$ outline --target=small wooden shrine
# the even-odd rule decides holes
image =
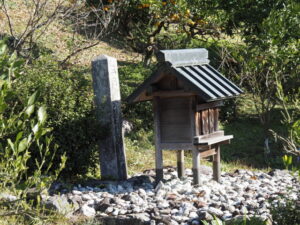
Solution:
[[[156,164],[156,181],[163,179],[163,163],[162,150],[173,150],[177,151],[177,157],[178,177],[184,176],[184,150],[192,150],[193,154],[193,169],[194,183],[199,185],[200,179],[200,157],[204,157],[213,156],[213,176],[216,181],[220,181],[220,145],[229,143],[233,136],[224,134],[218,127],[219,109],[223,104],[222,100],[237,96],[242,93],[242,90],[212,67],[209,64],[207,49],[201,48],[197,49],[167,50],[159,52],[157,56],[159,63],[158,69],[140,86],[127,98],[128,102],[132,103],[151,100],[153,104],[155,132]]]

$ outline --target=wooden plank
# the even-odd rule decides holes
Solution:
[[[219,108],[214,108],[214,131],[218,131],[219,129]]]
[[[201,158],[203,158],[211,156],[216,154],[216,150],[215,149],[212,149],[208,150],[201,152],[200,153]]]
[[[224,142],[228,141],[233,138],[233,135],[228,135],[224,136],[216,137],[205,138],[201,138],[201,136],[195,137],[194,138],[194,144],[197,145],[212,145],[220,143],[224,143]]]
[[[169,91],[156,91],[152,93],[153,96],[157,96],[166,98],[171,97],[185,97],[192,96],[196,95],[196,93],[186,92],[183,90],[171,90]]]
[[[129,96],[126,99],[127,102],[132,103],[141,101],[145,101],[151,99],[146,95],[147,89],[150,85],[155,83],[163,77],[165,73],[168,73],[169,68],[165,66],[161,66],[153,73]]]
[[[189,100],[189,114],[188,114],[190,119],[191,133],[190,132],[191,138],[191,143],[192,141],[192,137],[196,135],[197,132],[196,127],[196,119],[195,121],[196,115],[195,107],[196,101],[196,96],[192,97],[190,97]]]
[[[211,149],[211,146],[198,145],[194,145],[195,148],[196,146],[196,148],[200,153],[208,150]]]
[[[188,143],[192,143],[192,135],[191,124],[189,114],[190,116],[190,98],[184,98],[180,98],[160,99],[160,105],[161,109],[160,114],[161,142],[166,143],[174,143],[179,142]]]
[[[220,145],[217,145],[216,148],[216,153],[213,157],[213,179],[218,182],[220,182],[221,172],[220,157],[221,157],[220,154]]]
[[[179,108],[186,107],[190,104],[190,98],[188,97],[177,97],[179,98],[174,98],[160,99],[160,105],[161,105],[163,109],[177,109],[179,106]]]
[[[162,123],[161,128],[161,141],[164,143],[185,143],[187,142],[192,143],[192,140],[191,129],[189,125],[175,124],[169,124],[163,125]]]
[[[183,177],[185,173],[184,170],[185,172],[184,165],[184,150],[178,150],[177,153],[177,165],[178,177],[181,178]]]
[[[210,108],[214,108],[219,107],[224,105],[223,101],[213,101],[215,102],[211,102],[202,104],[198,104],[196,110],[196,111],[200,111],[205,110]]]
[[[161,139],[160,132],[160,114],[159,97],[154,97],[153,102],[154,121],[155,142],[155,156],[156,174],[156,183],[157,183],[163,179],[163,159],[162,150],[160,146]]]
[[[201,126],[200,119],[200,113],[196,112],[195,113],[195,121],[194,119],[195,123],[195,135],[198,136],[200,135]]]
[[[194,148],[194,144],[192,143],[160,143],[160,148],[163,150],[192,150]]]
[[[202,130],[201,134],[204,135],[209,133],[208,122],[208,110],[205,110],[201,111],[201,118],[202,124],[201,128],[202,126]]]
[[[209,123],[208,127],[209,125],[209,133],[213,133],[214,131],[214,109],[208,109],[208,112],[209,117],[208,119]]]
[[[145,92],[146,96],[152,96],[154,92],[158,90],[158,88],[155,84],[151,84],[148,88],[147,86],[146,93]]]
[[[193,166],[192,170],[193,172],[193,181],[196,185],[200,184],[200,153],[196,147],[195,146],[192,150]],[[195,116],[196,112],[193,106],[196,104],[196,97],[192,98],[191,97],[190,106],[190,113],[191,125],[193,133],[191,134],[195,135],[198,133],[196,129],[195,120]]]
[[[167,109],[162,106],[161,113],[161,124],[166,124],[166,125],[170,124],[177,125],[179,124],[187,126],[187,125],[190,126],[189,109],[188,105],[185,106],[187,107],[178,107],[174,109]]]
[[[199,121],[199,130],[198,135],[201,135],[202,133],[202,113],[201,112],[197,112]]]
[[[168,90],[168,91],[172,90],[176,90],[177,88],[177,80],[176,76],[173,75],[169,73],[165,73],[162,79],[159,80],[156,85],[157,85],[157,87],[161,90]]]
[[[201,184],[200,183],[200,156],[201,158],[200,153],[195,147],[192,151],[193,165],[192,172],[193,170],[193,181],[195,185]]]
[[[199,138],[202,139],[216,137],[224,136],[224,131],[222,130],[220,130],[209,134],[203,135],[199,135]],[[195,137],[196,139],[196,136]]]

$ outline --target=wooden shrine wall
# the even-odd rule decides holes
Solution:
[[[218,131],[218,127],[219,109],[217,108],[209,108],[211,109],[206,109],[196,112],[196,129],[198,129],[199,135],[203,135],[212,133],[216,131]]]
[[[193,135],[191,127],[191,121],[190,117],[191,113],[191,98],[187,97],[178,97],[174,98],[163,98],[159,100],[160,114],[161,141],[161,143],[191,143]]]

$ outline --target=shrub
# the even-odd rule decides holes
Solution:
[[[16,224],[28,217],[31,220],[36,220],[39,216],[40,211],[34,206],[39,205],[40,195],[45,189],[49,188],[52,182],[56,179],[63,168],[66,160],[64,156],[61,157],[58,168],[50,175],[49,171],[52,166],[52,162],[55,152],[55,146],[52,145],[53,137],[49,134],[51,129],[46,126],[47,113],[44,106],[38,107],[36,103],[37,94],[35,93],[25,100],[23,104],[18,100],[18,95],[13,88],[14,80],[20,68],[21,61],[16,60],[16,55],[8,56],[4,42],[0,42],[0,63],[1,67],[0,76],[0,217],[11,216],[16,216]],[[35,192],[35,201],[28,201],[29,193],[34,188]],[[34,159],[34,163],[28,163],[34,153],[37,155]],[[18,103],[20,107],[15,107]]]
[[[123,115],[125,119],[133,123],[135,132],[142,129],[147,130],[151,129],[153,125],[152,106],[151,102],[143,102],[135,104],[126,104],[125,99],[152,73],[152,68],[148,67],[145,67],[141,64],[130,64],[119,68],[120,83],[122,100],[124,104],[122,106]]]
[[[98,149],[97,143],[103,132],[101,128],[97,123],[94,109],[92,84],[90,70],[83,68],[65,69],[59,68],[57,64],[49,56],[45,56],[32,64],[26,67],[26,72],[20,78],[15,86],[18,93],[21,97],[21,101],[25,101],[27,95],[37,90],[39,94],[40,104],[46,105],[49,116],[47,124],[53,128],[54,143],[58,146],[56,160],[59,160],[59,156],[65,153],[68,158],[64,172],[65,175],[84,175],[88,172],[90,168],[96,168],[99,162]],[[151,72],[151,68],[144,68],[143,66],[133,64],[120,67],[119,70],[121,92],[123,103],[122,107],[124,118],[134,124],[134,130],[138,131],[142,129],[146,130],[152,127],[152,105],[148,102],[134,105],[125,104],[124,100]]]
[[[99,160],[95,156],[96,152],[97,140],[99,129],[95,120],[93,104],[93,94],[89,71],[85,71],[82,69],[62,69],[49,57],[45,57],[26,67],[26,71],[15,86],[23,102],[29,92],[38,91],[40,100],[40,104],[46,105],[48,110],[49,118],[47,125],[53,127],[54,142],[58,147],[56,161],[61,155],[66,154],[69,159],[63,174],[73,175],[86,173],[89,167],[94,165]]]
[[[272,218],[274,222],[275,225],[292,225],[290,224],[296,225],[300,225],[300,204],[299,200],[297,201],[291,200],[286,198],[284,199],[285,203],[286,204],[279,204],[271,209]]]

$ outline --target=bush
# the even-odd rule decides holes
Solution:
[[[125,99],[149,76],[150,76],[152,72],[152,68],[142,66],[142,64],[130,64],[119,68],[121,94],[123,102],[122,109],[123,115],[125,119],[133,123],[134,127],[134,132],[142,129],[147,130],[152,129],[153,125],[152,104],[149,102],[143,102],[135,104],[129,104],[125,103]]]
[[[69,175],[84,174],[87,172],[89,167],[93,167],[98,161],[98,157],[96,157],[96,149],[99,131],[94,115],[93,98],[93,93],[92,89],[91,76],[89,72],[82,69],[76,69],[72,70],[59,68],[57,64],[49,57],[45,57],[26,67],[26,71],[15,86],[19,95],[20,95],[23,102],[28,94],[34,91],[38,91],[40,100],[40,104],[46,105],[48,110],[49,118],[47,125],[53,127],[53,134],[54,138],[53,142],[58,146],[58,156],[57,161],[61,155],[66,154],[69,159],[66,166],[64,173]]]
[[[61,157],[56,170],[50,175],[49,171],[53,165],[52,162],[55,152],[55,145],[52,145],[53,137],[49,134],[51,129],[46,126],[47,113],[44,106],[38,107],[36,103],[37,93],[32,94],[29,98],[25,98],[23,105],[18,99],[18,95],[13,88],[14,83],[22,62],[17,60],[15,55],[10,56],[7,54],[6,47],[3,41],[0,44],[0,63],[1,67],[0,76],[0,217],[6,217],[15,216],[15,222],[19,224],[20,221],[29,220],[35,220],[39,218],[41,210],[38,209],[40,199],[40,195],[45,189],[49,188],[52,182],[56,179],[63,168],[66,160],[64,156]],[[29,192],[34,188],[35,195],[33,199],[29,199]],[[37,155],[34,158],[34,163],[29,163],[33,155]]]
[[[49,116],[47,125],[53,127],[54,142],[58,147],[56,160],[59,160],[59,156],[65,153],[68,159],[63,175],[84,175],[88,172],[90,168],[96,168],[99,161],[97,142],[103,133],[101,128],[98,124],[95,116],[91,75],[90,70],[82,68],[68,69],[62,69],[48,56],[46,56],[26,67],[26,71],[15,86],[17,93],[21,96],[21,100],[24,101],[30,92],[38,91],[39,95],[40,103],[46,105]],[[140,65],[130,64],[119,68],[121,92],[123,103],[122,108],[125,119],[133,123],[135,132],[143,129],[147,130],[152,128],[152,107],[150,102],[136,104],[135,106],[124,103],[125,99],[151,72],[151,68],[145,68]]]
[[[297,201],[295,201],[285,198],[285,204],[278,204],[275,208],[275,205],[271,210],[272,218],[274,222],[275,225],[292,225],[290,224],[296,225],[300,225],[300,204],[299,200]]]

